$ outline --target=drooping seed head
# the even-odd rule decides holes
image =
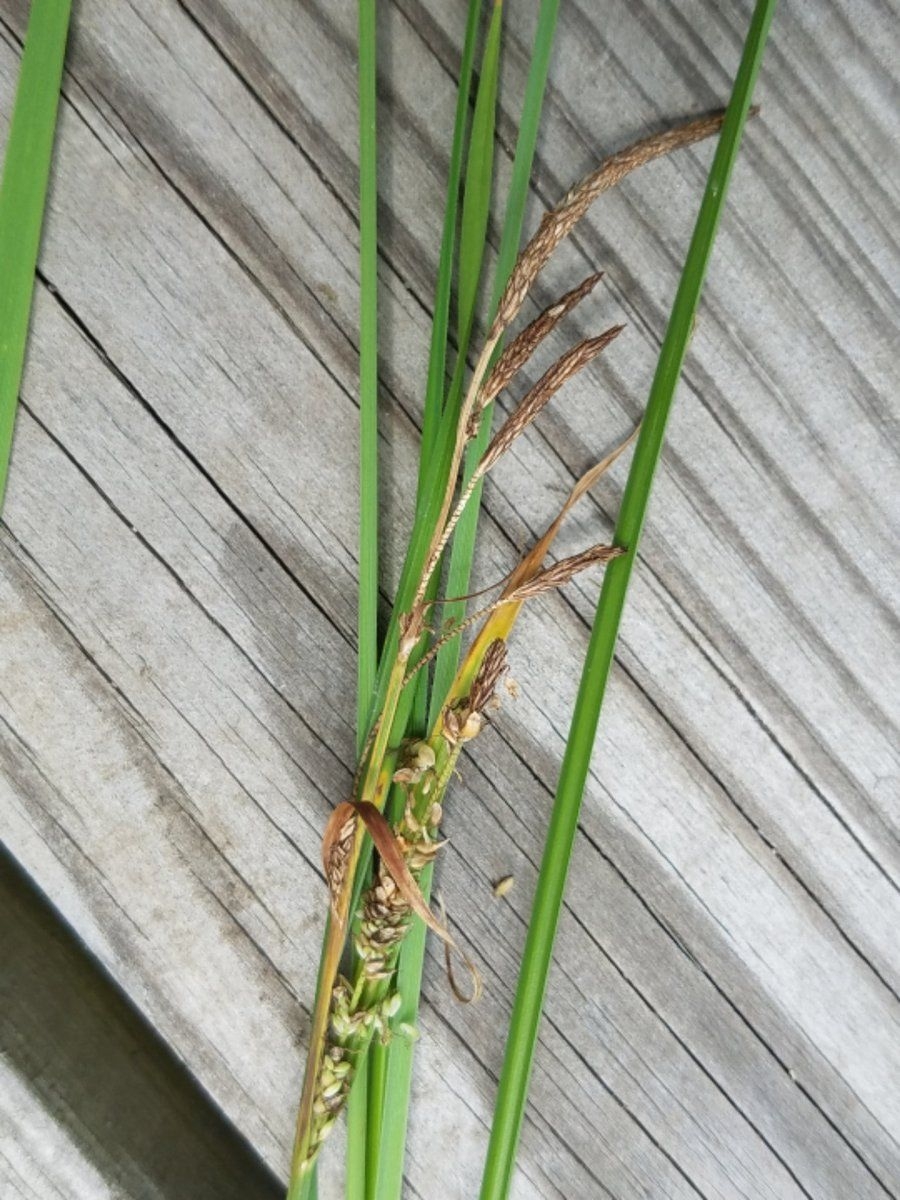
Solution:
[[[512,412],[494,436],[477,468],[478,475],[484,475],[509,448],[515,440],[536,418],[565,382],[585,367],[605,349],[619,334],[625,326],[615,325],[596,337],[585,339],[572,347],[552,365]]]

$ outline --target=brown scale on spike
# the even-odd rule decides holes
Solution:
[[[477,475],[482,476],[490,469],[515,440],[536,418],[565,382],[585,367],[606,348],[619,334],[625,326],[615,325],[598,336],[581,341],[560,357],[547,371],[516,407],[493,438],[477,468]]]
[[[500,302],[490,336],[498,335],[508,328],[520,310],[535,279],[556,248],[583,216],[598,197],[635,169],[676,149],[689,146],[718,132],[724,120],[724,110],[640,140],[612,155],[568,193],[557,207],[544,215],[538,229],[517,261]]]
[[[602,271],[591,275],[544,310],[540,315],[518,334],[504,351],[480,392],[473,418],[476,422],[484,408],[495,399],[498,394],[505,389],[542,343],[568,313],[593,291],[603,276]]]

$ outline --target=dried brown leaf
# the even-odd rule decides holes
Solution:
[[[354,803],[353,807],[363,821],[384,865],[407,904],[441,939],[451,945],[455,944],[449,932],[436,918],[426,903],[416,881],[411,874],[396,836],[387,819],[374,805],[364,801]]]

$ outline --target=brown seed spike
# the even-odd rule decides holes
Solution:
[[[323,865],[332,903],[332,909],[336,919],[340,921],[339,904],[354,844],[357,820],[353,804],[345,801],[338,805],[331,814],[324,833],[322,849]]]
[[[615,339],[625,326],[619,325],[612,327],[597,337],[586,339],[572,347],[553,364],[511,413],[492,440],[478,466],[476,474],[481,477],[489,470],[527,426],[531,424],[564,383],[589,363]]]
[[[597,198],[636,168],[676,149],[691,145],[719,131],[724,119],[724,110],[640,140],[608,158],[569,193],[555,209],[545,214],[537,231],[518,258],[501,299],[490,336],[499,336],[515,319],[536,277],[560,242],[567,236]]]
[[[515,338],[504,351],[483,388],[479,398],[478,413],[507,387],[513,378],[529,359],[541,343],[568,313],[592,292],[603,276],[602,271],[589,276],[546,309],[520,333]]]
[[[496,686],[507,667],[507,648],[504,640],[498,638],[491,643],[485,653],[469,694],[467,707],[471,713],[483,713],[494,695]]]
[[[509,599],[518,602],[558,588],[566,584],[577,574],[595,564],[604,564],[625,553],[624,548],[599,544],[579,553],[563,559],[518,586],[510,595]]]

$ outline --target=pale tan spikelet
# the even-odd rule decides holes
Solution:
[[[336,920],[341,921],[340,910],[340,901],[354,847],[357,822],[356,812],[351,802],[342,802],[333,811],[326,826],[323,838],[322,853],[323,865],[331,899],[333,913]]]
[[[686,147],[710,136],[720,130],[724,117],[724,110],[689,122],[671,130],[651,135],[612,155],[567,194],[556,208],[545,214],[538,229],[517,260],[500,302],[491,333],[499,336],[515,319],[535,279],[555,249],[584,215],[595,200],[633,170],[676,149]]]
[[[533,576],[514,589],[506,599],[510,602],[519,602],[565,585],[576,575],[593,565],[604,564],[625,553],[624,548],[603,544],[598,544],[576,554],[563,559]]]
[[[596,337],[586,339],[572,347],[553,364],[516,407],[493,438],[477,468],[476,474],[479,478],[489,470],[514,441],[535,419],[564,383],[589,363],[615,339],[625,326],[616,325]]]
[[[494,369],[479,394],[477,410],[479,414],[509,383],[530,358],[538,347],[566,315],[591,293],[603,276],[602,271],[589,276],[547,308],[519,334],[515,338],[503,352]]]

